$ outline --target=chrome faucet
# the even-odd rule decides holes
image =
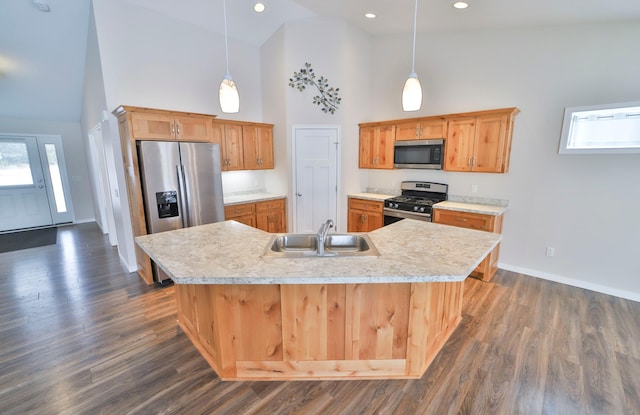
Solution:
[[[324,255],[326,236],[330,229],[334,227],[334,222],[329,218],[325,223],[321,225],[320,229],[319,229],[316,237],[317,239],[317,254],[321,256]]]

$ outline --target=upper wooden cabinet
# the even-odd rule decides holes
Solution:
[[[359,124],[360,128],[360,149],[359,168],[393,169],[393,149],[395,141],[425,139],[445,139],[445,158],[443,171],[459,171],[503,173],[508,172],[514,119],[519,111],[516,107],[501,109],[397,120]]]
[[[444,170],[451,171],[464,171],[481,172],[504,173],[508,171],[509,165],[513,123],[513,119],[518,110],[513,109],[507,112],[495,112],[473,116],[454,118],[449,120],[448,132],[445,144],[445,157]]]
[[[395,125],[383,125],[379,126],[360,127],[359,164],[359,168],[376,169],[393,169],[393,161],[394,141],[396,128]]]
[[[244,151],[242,135],[242,126],[233,124],[226,124],[223,126],[224,132],[222,150],[222,169],[225,171],[240,170],[244,170]]]
[[[263,126],[243,126],[242,130],[243,138],[244,168],[248,170],[263,169],[274,169],[273,146],[273,141],[272,128]]]
[[[443,118],[438,117],[415,120],[404,123],[398,123],[396,126],[396,130],[395,139],[400,141],[405,140],[436,139],[442,139],[446,138],[447,132],[447,121]]]
[[[166,114],[143,111],[143,112],[131,112],[132,134],[134,138],[142,140],[171,140],[211,142],[213,135],[212,122],[213,116],[199,115],[194,114],[186,115],[178,115],[170,113]]]

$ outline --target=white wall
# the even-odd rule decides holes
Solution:
[[[521,110],[515,121],[510,173],[503,175],[413,171],[369,172],[369,187],[398,188],[400,180],[417,179],[440,181],[450,184],[450,194],[505,199],[510,201],[510,210],[506,213],[500,259],[501,267],[639,300],[640,292],[637,263],[640,241],[640,217],[637,213],[640,203],[640,155],[560,156],[557,152],[564,107],[637,100],[640,93],[637,71],[640,66],[640,54],[635,53],[640,35],[640,21],[561,27],[423,34],[418,36],[416,70],[424,88],[423,109],[416,113],[402,113],[400,102],[402,86],[410,69],[410,37],[404,36],[375,38],[374,42],[372,103],[371,121],[516,106]],[[546,246],[555,247],[555,257],[545,257]],[[480,188],[476,196],[470,193],[472,183]]]
[[[88,169],[86,161],[85,150],[80,124],[75,122],[50,121],[8,118],[0,118],[0,133],[35,134],[43,134],[60,135],[62,140],[74,211],[75,222],[90,222],[95,220]]]
[[[362,69],[368,67],[371,51],[369,37],[343,21],[327,18],[309,18],[288,23],[271,37],[262,47],[263,73],[263,89],[266,117],[277,120],[274,136],[274,150],[276,154],[276,170],[268,175],[270,183],[278,183],[277,190],[286,189],[289,195],[295,194],[290,173],[294,167],[291,163],[292,157],[293,126],[311,125],[316,126],[339,126],[341,130],[340,168],[342,180],[339,184],[339,207],[338,228],[346,231],[346,193],[360,190],[363,173],[357,169],[358,145],[358,120],[366,118],[370,79],[369,72]],[[313,96],[319,92],[311,86],[302,92],[288,86],[293,73],[300,70],[307,62],[311,64],[317,76],[324,76],[331,87],[338,88],[342,102],[338,110],[333,114],[321,112],[321,107],[313,104]],[[293,199],[289,197],[289,218],[293,221]]]

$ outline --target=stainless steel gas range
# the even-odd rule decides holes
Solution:
[[[412,181],[403,181],[401,184],[402,195],[384,200],[384,225],[388,225],[403,219],[409,218],[424,221],[431,221],[432,213],[432,205],[439,202],[447,200],[448,185],[439,183]]]

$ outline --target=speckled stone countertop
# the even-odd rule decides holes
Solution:
[[[287,196],[285,195],[268,193],[264,192],[259,192],[255,193],[248,193],[240,194],[224,195],[223,197],[225,206],[246,203],[257,202],[278,199],[284,198]]]
[[[377,201],[383,201],[388,198],[395,197],[391,195],[363,192],[361,193],[354,193],[348,194],[348,197],[363,199]]]
[[[343,283],[387,283],[457,281],[463,281],[497,244],[502,236],[498,234],[407,219],[368,233],[369,237],[381,254],[377,257],[319,257],[288,259],[284,258],[261,258],[272,234],[232,221],[222,222],[137,237],[136,241],[149,256],[169,275],[176,284],[320,284]]]
[[[492,205],[473,203],[450,201],[449,199],[448,201],[440,202],[432,206],[435,208],[438,208],[446,210],[450,210],[491,215],[497,216],[503,214],[508,208],[505,206]]]

